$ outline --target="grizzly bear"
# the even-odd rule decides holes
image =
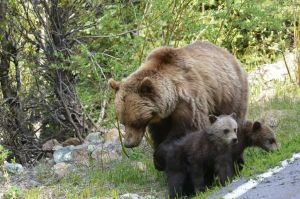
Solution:
[[[268,152],[278,149],[278,146],[275,135],[272,129],[262,120],[257,120],[253,122],[247,120],[239,125],[238,130],[238,144],[233,147],[232,152],[232,157],[234,162],[238,167],[240,171],[244,162],[243,153],[246,148],[251,147],[258,147]],[[165,162],[163,157],[162,159],[163,154],[167,153],[172,144],[165,144],[158,145],[158,149],[154,152],[154,156],[153,156],[155,168],[160,171],[164,171],[165,167]]]
[[[165,158],[165,167],[167,178],[170,199],[172,198],[201,191],[204,191],[205,185],[205,177],[207,169],[213,166],[221,183],[224,185],[227,178],[233,176],[232,163],[230,154],[230,148],[237,143],[237,123],[230,115],[222,115],[218,117],[214,116],[210,116],[209,119],[212,125],[204,131],[191,133],[178,140],[174,141],[169,145],[169,149],[165,155],[161,158]]]
[[[247,120],[239,125],[237,135],[238,139],[238,143],[232,146],[230,153],[232,160],[232,168],[235,176],[243,167],[244,161],[243,154],[244,150],[249,147],[258,147],[263,149],[268,152],[278,149],[278,146],[275,135],[271,128],[262,120],[257,120],[253,122]],[[166,144],[161,144],[154,153],[154,164],[156,169],[162,171],[166,169],[166,154],[173,149],[173,143]],[[213,183],[216,173],[213,165],[209,166],[211,167],[206,168],[205,179],[205,186],[210,187]],[[188,195],[193,193],[190,189],[191,184],[189,182],[191,177],[187,176],[184,186],[185,193]],[[226,154],[228,155],[228,151]]]
[[[140,66],[136,71],[120,82],[110,79],[109,84],[116,91],[115,102],[117,118],[125,127],[126,133],[124,143],[125,147],[131,148],[139,145],[147,128],[151,136],[155,149],[161,142],[179,138],[190,132],[198,130],[204,130],[209,124],[208,114],[212,114],[216,115],[229,114],[233,112],[237,113],[238,122],[243,121],[246,115],[248,99],[248,88],[247,75],[236,59],[227,51],[208,42],[196,42],[181,48],[163,47],[153,51],[147,58],[145,63]]]
[[[238,144],[233,147],[232,151],[232,155],[233,161],[236,165],[239,170],[241,170],[244,163],[243,153],[246,148],[251,147],[258,147],[263,149],[268,152],[271,151],[278,149],[278,146],[275,135],[271,128],[267,125],[265,124],[263,120],[259,120],[252,122],[247,120],[242,123],[239,127],[238,132]]]
[[[245,162],[243,157],[243,153],[246,148],[251,147],[258,147],[263,149],[268,152],[278,149],[278,145],[276,140],[275,135],[271,128],[265,124],[263,120],[259,120],[252,122],[247,120],[238,126],[238,131],[237,135],[238,139],[238,143],[231,148],[232,168],[235,176],[239,171],[241,171]],[[217,171],[215,171],[213,167],[206,169],[208,170],[205,177],[205,183],[208,187],[212,185],[214,179],[214,175],[217,175]],[[154,160],[155,164],[156,162],[155,166],[159,167],[161,171],[165,168],[161,165],[163,165],[164,161],[157,159]],[[167,146],[160,146],[160,148],[164,148]],[[159,152],[162,153],[163,151]]]

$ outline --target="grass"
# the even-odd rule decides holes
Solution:
[[[257,106],[253,108],[253,111],[263,114],[264,110],[281,110],[284,114],[279,120],[278,126],[274,129],[276,133],[276,136],[281,146],[280,150],[272,153],[267,153],[263,151],[256,148],[252,148],[245,151],[245,157],[247,161],[241,175],[246,176],[251,176],[258,172],[262,172],[271,167],[275,166],[281,161],[290,157],[295,152],[300,151],[300,126],[299,122],[300,114],[300,101],[295,101],[295,103],[293,99],[284,98],[286,99],[275,99],[263,105],[266,107]]]
[[[141,149],[137,149],[133,152],[131,151],[129,159],[124,156],[122,162],[112,162],[105,166],[105,168],[96,167],[88,169],[84,168],[81,172],[71,173],[66,177],[57,185],[52,185],[42,188],[34,188],[28,191],[25,198],[57,198],[61,197],[66,198],[89,198],[94,197],[98,198],[105,197],[109,197],[118,198],[119,193],[133,193],[147,194],[145,193],[159,194],[165,190],[165,181],[162,173],[157,172],[152,163],[151,154],[150,150],[147,154],[142,153]],[[135,162],[141,162],[147,167],[144,171],[137,168]],[[46,195],[50,193],[50,197]]]
[[[136,193],[140,195],[152,195],[158,198],[165,198],[166,194],[166,182],[163,173],[155,170],[152,161],[152,152],[150,148],[138,148],[128,151],[130,155],[129,159],[124,156],[122,161],[112,162],[107,165],[101,167],[96,165],[92,168],[84,169],[80,172],[76,173],[72,173],[56,184],[30,189],[25,194],[25,198],[31,199],[40,198],[76,198],[103,198],[105,197],[118,198],[120,194],[129,193]],[[273,98],[262,103],[253,100],[260,92],[261,88],[258,86],[252,88],[251,92],[253,97],[250,104],[249,109],[248,118],[253,120],[261,117],[267,112],[271,110],[281,111],[279,116],[276,111],[274,117],[278,119],[278,125],[274,130],[281,147],[279,151],[268,153],[256,148],[247,149],[244,154],[246,163],[241,173],[241,176],[248,178],[253,176],[279,164],[280,161],[291,157],[294,152],[300,151],[300,125],[299,121],[300,115],[300,89],[290,84],[277,82],[274,85],[276,92]],[[195,198],[206,198],[211,194],[219,190],[221,186],[216,186],[199,195]],[[146,170],[140,170],[134,166],[134,162],[141,162],[146,166]]]

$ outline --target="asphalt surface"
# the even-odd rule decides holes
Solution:
[[[269,177],[266,178],[261,181],[257,182],[255,186],[247,191],[243,194],[237,197],[233,197],[231,198],[244,199],[300,199],[300,159],[296,159],[293,163],[289,164],[284,168],[277,173],[275,173]],[[239,180],[232,183],[226,187],[222,188],[220,192],[210,197],[212,198],[218,198],[226,196],[227,193],[231,193],[246,182],[243,178]]]

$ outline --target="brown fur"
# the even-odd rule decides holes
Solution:
[[[227,178],[233,176],[232,160],[230,154],[231,146],[237,139],[237,124],[231,116],[221,116],[212,122],[212,126],[205,131],[192,133],[187,135],[181,139],[168,144],[168,151],[160,151],[161,148],[158,149],[157,158],[157,162],[165,162],[164,164],[166,172],[170,197],[173,198],[177,195],[190,195],[199,191],[204,191],[205,185],[205,176],[211,167],[214,168],[222,184],[224,185]]]
[[[248,87],[246,74],[240,65],[232,55],[225,50],[207,42],[197,42],[182,48],[171,48],[163,47],[156,50],[151,53],[144,64],[136,71],[121,82],[117,82],[114,80],[109,80],[110,86],[116,90],[116,97],[115,101],[118,119],[125,125],[126,134],[124,143],[126,147],[134,147],[139,145],[147,126],[153,139],[154,145],[156,148],[161,142],[183,136],[188,132],[205,129],[209,125],[208,118],[209,113],[218,115],[236,112],[238,121],[243,121],[246,115],[248,98]]]
[[[258,121],[260,120],[254,122],[246,121],[239,125],[237,136],[238,138],[238,143],[232,147],[231,151],[232,161],[233,164],[231,169],[235,170],[235,174],[243,168],[244,161],[243,154],[244,150],[249,147],[257,147],[261,148],[267,152],[277,150],[278,146],[275,135],[271,128],[262,121]],[[213,182],[213,178],[216,172],[212,166],[208,171],[205,180],[206,185],[211,186]],[[155,164],[161,163],[160,161]],[[156,165],[159,166],[161,165]]]
[[[262,121],[257,121],[253,122],[249,121],[245,121],[244,123],[240,125],[238,132],[238,144],[234,147],[232,152],[233,160],[238,166],[240,170],[241,168],[242,170],[242,165],[244,164],[243,153],[246,148],[251,147],[258,147],[268,152],[271,151],[278,149],[278,146],[275,135],[271,128]]]

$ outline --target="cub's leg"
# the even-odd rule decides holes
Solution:
[[[233,177],[234,173],[233,167],[233,163],[230,157],[231,156],[225,156],[221,158],[218,158],[216,162],[215,163],[215,170],[222,186],[224,186],[227,180]]]
[[[201,192],[205,191],[204,174],[203,165],[192,165],[190,169],[190,177],[192,181],[194,187],[194,191],[197,192]]]
[[[168,184],[169,195],[171,199],[174,198],[181,197],[183,193],[183,191],[184,184],[186,177],[186,173],[181,171],[180,172],[176,171],[177,172],[172,171],[168,171],[166,172],[167,176],[167,180]]]

